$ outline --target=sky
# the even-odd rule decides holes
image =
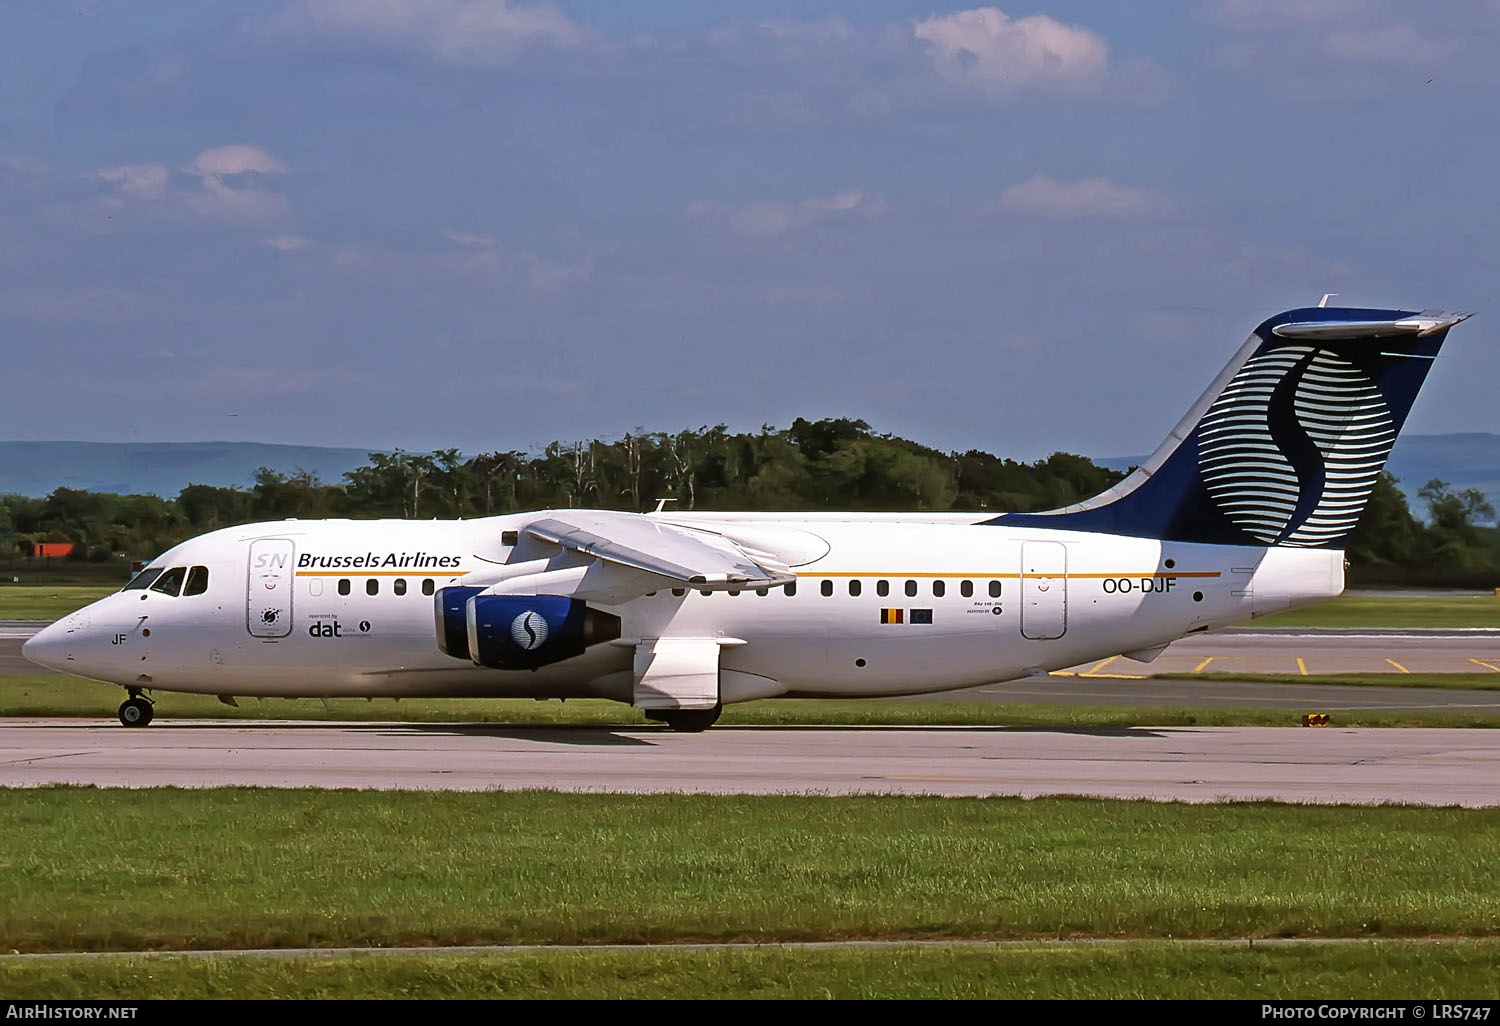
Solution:
[[[977,448],[1028,460],[1061,449],[1103,457],[1150,452],[1261,319],[1333,292],[1350,305],[1478,310],[1452,337],[1409,421],[1408,432],[1500,431],[1493,365],[1500,320],[1496,170],[1500,138],[1500,0],[1420,4],[1380,0],[1079,0],[979,7],[898,0],[554,0],[194,0],[0,0],[0,335],[6,379],[0,438],[134,441],[237,440],[473,452],[721,423],[745,431],[802,417],[848,416],[943,449]]]

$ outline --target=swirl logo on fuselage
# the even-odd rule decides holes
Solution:
[[[524,650],[530,651],[539,648],[545,641],[548,635],[548,627],[546,619],[539,613],[533,610],[529,610],[515,618],[510,627],[511,635],[516,644]]]
[[[1389,408],[1374,382],[1350,361],[1330,350],[1292,345],[1261,351],[1247,361],[1211,405],[1198,428],[1198,466],[1206,488],[1226,517],[1261,543],[1306,547],[1337,543],[1355,526],[1397,435]]]

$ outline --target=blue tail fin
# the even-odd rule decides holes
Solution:
[[[1466,316],[1426,312],[1318,307],[1288,311],[1264,321],[1162,445],[1133,475],[1087,502],[1045,513],[1004,515],[989,523],[1089,531],[1212,544],[1341,548],[1360,515],[1448,330]]]

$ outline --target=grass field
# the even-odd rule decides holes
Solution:
[[[119,589],[117,584],[112,587],[93,585],[52,585],[38,586],[16,585],[0,585],[0,620],[56,620]]]
[[[1385,941],[1298,947],[1216,948],[1152,941],[1105,946],[1048,943],[1011,947],[868,950],[760,948],[750,950],[546,952],[507,954],[374,954],[297,958],[207,958],[158,955],[31,961],[0,957],[0,991],[10,999],[283,998],[762,998],[1193,999],[1360,998],[1408,999],[1492,995],[1500,990],[1500,941],[1480,940],[1437,943]]]
[[[1322,604],[1271,616],[1255,621],[1256,626],[1275,627],[1366,627],[1389,628],[1427,627],[1479,627],[1500,628],[1500,596],[1482,595],[1474,596],[1441,594],[1417,596],[1404,595],[1388,596],[1360,594],[1343,596]]]
[[[720,726],[996,726],[1069,728],[1155,726],[1295,726],[1304,711],[1331,711],[1336,727],[1500,727],[1500,712],[1404,710],[1339,710],[1326,706],[1278,709],[1141,706],[1102,706],[943,701],[858,699],[854,700],[767,700],[726,707]],[[262,720],[386,721],[576,726],[654,727],[637,709],[605,700],[536,701],[528,699],[330,700],[328,710],[316,699],[241,699],[238,708],[224,705],[212,697],[161,692],[155,694],[157,722],[194,718]],[[113,720],[125,693],[121,688],[59,674],[0,676],[0,717],[96,717]],[[1317,678],[1299,678],[1302,683],[1315,683]]]
[[[566,943],[917,938],[1500,936],[1500,810],[1230,804],[1209,806],[1082,799],[959,799],[890,797],[593,795],[534,792],[436,793],[245,789],[133,791],[58,787],[0,791],[0,949],[30,951],[500,943]]]
[[[1500,627],[1500,597],[1438,594],[1430,596],[1393,596],[1347,595],[1320,605],[1256,620],[1255,624],[1271,627]],[[0,619],[56,619],[119,588],[119,582],[110,586],[86,585],[0,585]]]

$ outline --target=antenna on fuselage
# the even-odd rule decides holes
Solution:
[[[1318,308],[1325,308],[1329,299],[1335,297],[1340,294],[1334,293],[1324,293],[1317,305]]]
[[[655,507],[652,511],[653,515],[665,512],[668,503],[675,503],[679,500],[673,496],[669,498],[657,498]]]

